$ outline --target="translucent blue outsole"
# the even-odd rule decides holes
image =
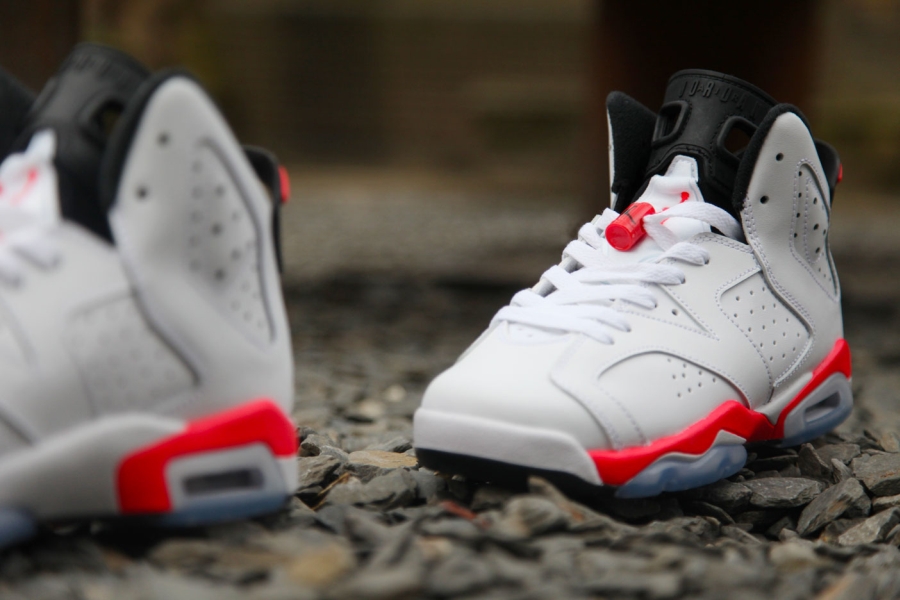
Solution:
[[[638,498],[652,496],[665,492],[683,491],[712,483],[738,472],[746,464],[747,454],[744,445],[723,445],[714,447],[696,460],[687,460],[680,458],[663,458],[646,468],[628,482],[617,489],[615,496],[621,498]]]

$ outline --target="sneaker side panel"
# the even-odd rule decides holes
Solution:
[[[130,287],[113,247],[75,225],[64,224],[52,234],[62,256],[57,265],[47,268],[28,266],[20,286],[0,288],[0,315],[6,334],[0,358],[0,418],[22,433],[28,442],[33,443],[98,415],[102,410],[90,392],[91,382],[87,380],[81,366],[90,365],[97,379],[112,379],[128,365],[110,363],[103,352],[113,340],[106,339],[104,344],[94,344],[79,333],[79,324],[110,302],[127,301],[130,297]],[[103,335],[116,335],[120,332],[104,313],[102,321],[93,324],[108,329]],[[130,356],[120,357],[128,364]]]
[[[270,202],[235,138],[211,101],[197,84],[184,76],[173,76],[160,82],[148,99],[128,145],[115,200],[110,215],[114,235],[129,276],[147,317],[155,329],[183,356],[199,377],[196,398],[173,412],[190,418],[261,397],[271,398],[289,414],[293,400],[293,367],[289,333],[272,241]]]
[[[843,334],[840,304],[840,290],[829,247],[827,235],[831,208],[828,184],[812,136],[801,118],[792,112],[785,112],[774,120],[761,147],[748,187],[741,216],[747,238],[774,293],[804,321],[810,333],[808,348],[775,384],[776,394],[823,360]]]

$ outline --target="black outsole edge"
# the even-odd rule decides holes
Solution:
[[[415,448],[416,456],[420,464],[429,469],[448,475],[461,475],[473,481],[495,484],[515,490],[527,490],[527,481],[530,476],[537,476],[546,479],[573,499],[582,500],[596,500],[612,498],[618,488],[613,486],[593,485],[574,475],[560,471],[528,467],[491,459],[424,448]]]

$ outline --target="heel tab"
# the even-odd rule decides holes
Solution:
[[[801,120],[812,138],[808,121],[803,113],[794,105],[782,103],[771,108],[758,126],[749,143],[744,150],[736,173],[732,196],[733,209],[739,214],[743,208],[743,201],[747,194],[751,179],[763,145],[776,120],[785,114],[792,113]]]
[[[161,87],[173,80],[185,80],[197,86],[198,90],[214,104],[197,79],[187,71],[180,69],[167,69],[152,75],[141,85],[119,118],[111,135],[100,167],[100,177],[99,200],[102,208],[107,212],[114,206],[122,174],[131,145],[148,104]]]

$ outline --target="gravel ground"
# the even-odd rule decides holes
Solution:
[[[877,256],[850,246],[838,258],[841,272],[853,273],[845,287],[845,325],[854,355],[856,413],[838,431],[797,449],[754,448],[746,468],[728,480],[700,489],[647,500],[575,502],[538,477],[510,489],[445,477],[418,466],[411,444],[411,417],[430,378],[448,366],[518,288],[528,284],[555,259],[580,218],[572,201],[513,204],[502,197],[413,202],[409,190],[360,199],[337,184],[326,201],[316,196],[317,188],[300,189],[307,199],[286,214],[288,261],[285,285],[296,350],[301,485],[288,510],[268,518],[194,530],[158,531],[134,522],[96,523],[45,531],[38,540],[0,555],[0,598],[158,599],[517,598],[883,598],[900,596],[900,371],[898,294],[882,281],[884,270],[900,254],[883,242]]]

